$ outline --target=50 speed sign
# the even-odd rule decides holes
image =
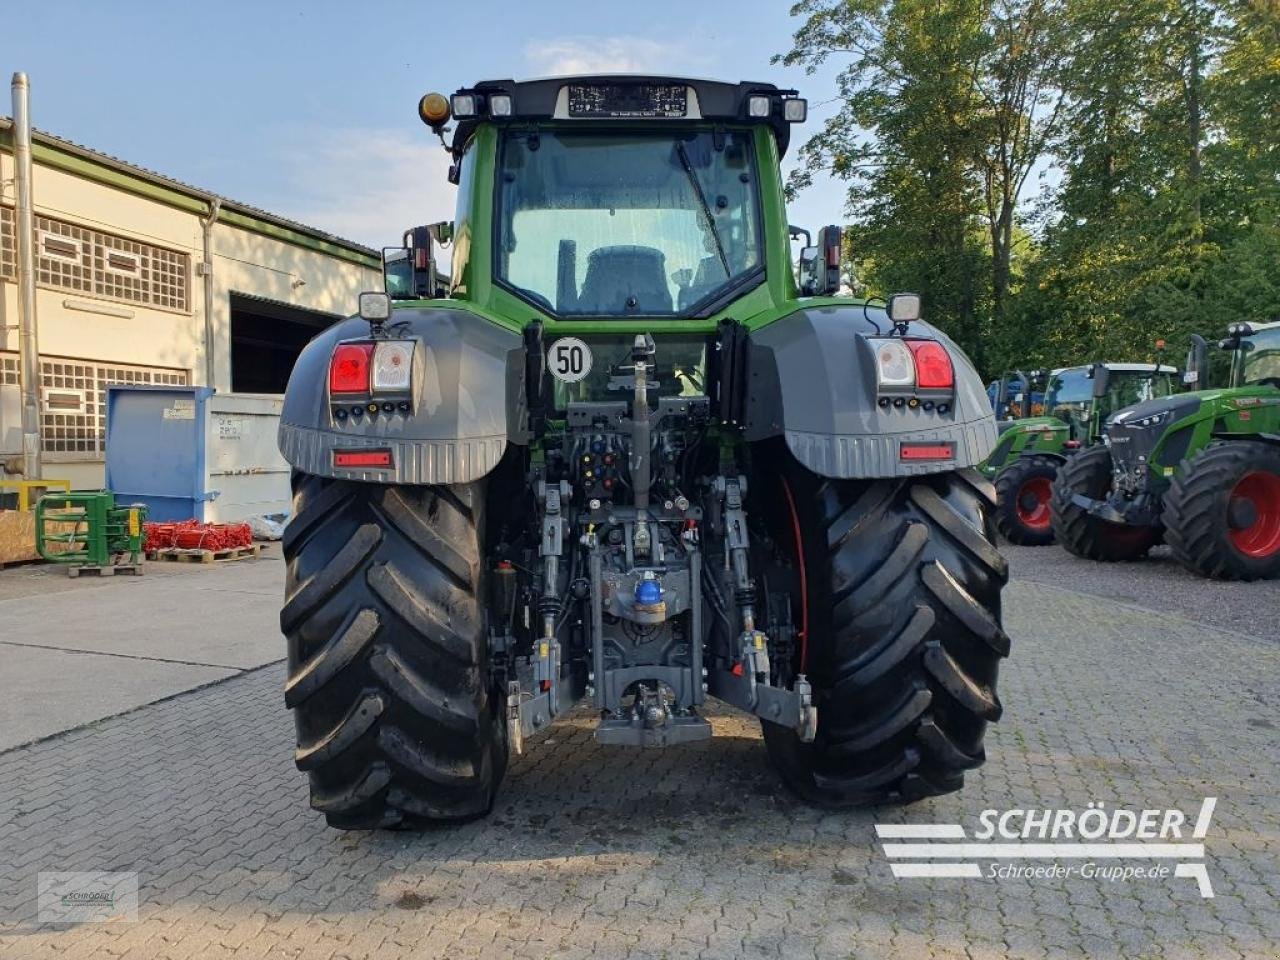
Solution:
[[[582,380],[591,372],[593,360],[591,350],[585,342],[575,337],[564,337],[554,341],[549,347],[547,353],[547,362],[552,375],[558,380],[568,383],[574,383]]]

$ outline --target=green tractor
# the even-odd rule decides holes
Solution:
[[[1140,363],[1104,363],[1057,369],[1049,375],[1042,416],[1033,416],[1031,388],[1022,390],[1020,408],[1017,396],[1008,401],[1009,410],[1018,410],[1022,416],[998,423],[999,437],[995,449],[979,469],[995,482],[998,504],[995,516],[998,529],[1012,545],[1042,546],[1054,542],[1050,505],[1051,487],[1063,463],[1078,450],[1099,443],[1103,424],[1112,412],[1145,400],[1169,396],[1177,389],[1176,370],[1172,366]],[[1019,371],[1012,377],[1002,378],[998,396],[1005,398],[1010,382],[1034,386],[1039,378],[1035,371],[1029,376]]]
[[[1231,354],[1228,388],[1205,389],[1137,404],[1109,418],[1104,445],[1075,455],[1061,472],[1052,492],[1053,526],[1060,542],[1077,556],[1104,561],[1137,560],[1164,539],[1185,567],[1207,578],[1253,580],[1280,576],[1280,323],[1258,325],[1234,324],[1218,346]],[[1199,385],[1208,368],[1208,348],[1204,339],[1197,336],[1188,360],[1187,382]]]
[[[540,749],[529,739],[585,700],[596,715],[596,741],[621,747],[666,747],[711,737],[705,706],[714,697],[761,718],[766,748],[785,783],[810,802],[831,806],[909,801],[958,789],[966,770],[982,763],[985,726],[1002,714],[995,678],[1009,647],[999,608],[1008,568],[994,545],[994,489],[974,468],[990,453],[997,432],[981,379],[956,344],[920,318],[920,297],[901,293],[880,306],[839,296],[841,230],[825,227],[792,264],[780,160],[806,102],[769,84],[604,76],[482,83],[420,102],[420,117],[448,143],[458,198],[456,220],[411,232],[411,247],[386,253],[390,290],[361,294],[359,314],[322,331],[298,357],[284,400],[278,443],[293,469],[294,513],[283,542],[288,585],[280,623],[289,648],[285,701],[295,714],[298,767],[309,775],[311,803],[336,828],[399,827],[485,815],[492,805],[512,751]],[[436,250],[448,241],[453,263],[436,270]]]

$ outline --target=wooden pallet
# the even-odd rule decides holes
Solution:
[[[77,578],[83,574],[92,574],[103,577],[113,576],[117,573],[139,575],[143,575],[143,564],[141,562],[134,564],[119,564],[103,566],[70,565],[66,568],[69,578]]]
[[[259,557],[262,547],[258,543],[249,546],[223,549],[219,550],[167,548],[147,552],[146,558],[153,561],[172,562],[203,563],[228,562]]]

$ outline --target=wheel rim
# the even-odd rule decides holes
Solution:
[[[1229,499],[1229,514],[1237,513],[1242,506],[1249,508],[1250,522],[1246,525],[1229,531],[1230,539],[1237,550],[1249,556],[1261,558],[1269,557],[1280,551],[1280,476],[1270,472],[1253,471],[1242,477],[1232,490]]]
[[[1019,522],[1027,527],[1038,531],[1050,529],[1051,521],[1050,499],[1051,495],[1051,483],[1048,478],[1036,477],[1025,481],[1017,491],[1015,509]]]

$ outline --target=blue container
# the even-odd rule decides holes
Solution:
[[[218,494],[206,489],[206,425],[209,419],[208,404],[214,392],[213,388],[158,385],[112,385],[107,388],[105,485],[115,494],[119,503],[146,503],[150,521],[206,520],[206,504]]]

